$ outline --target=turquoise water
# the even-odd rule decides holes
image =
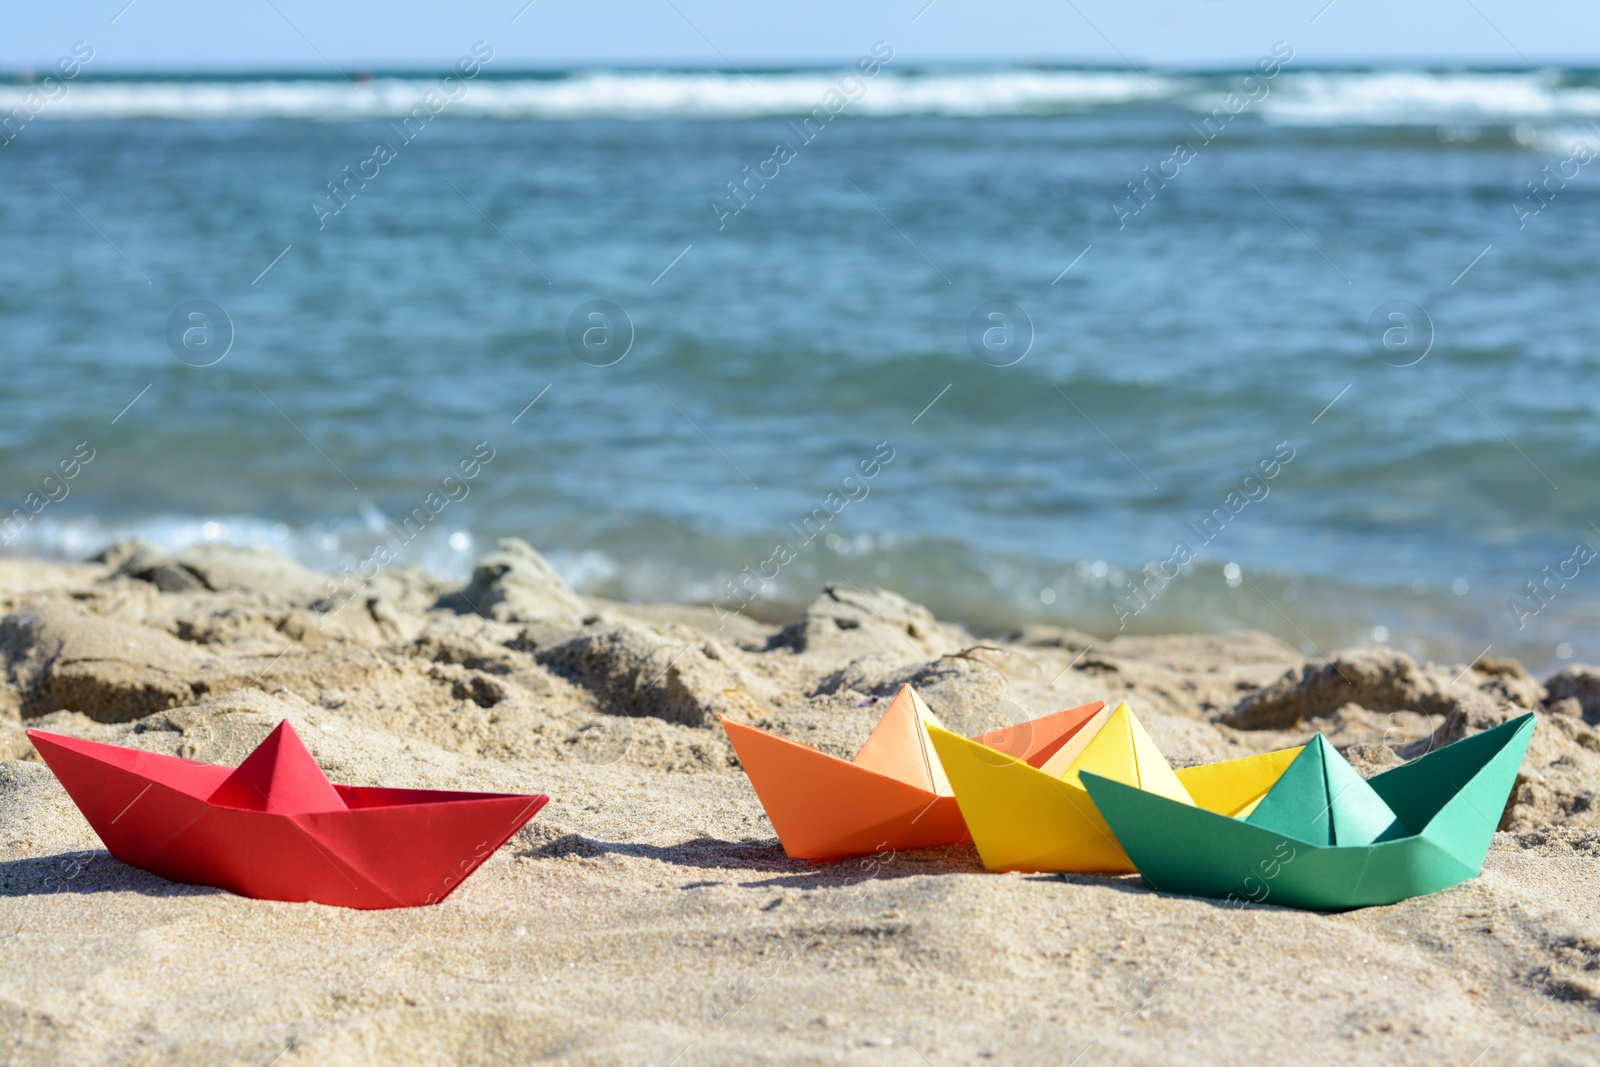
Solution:
[[[533,77],[485,74],[436,116],[401,125],[438,78],[78,81],[0,146],[0,470],[9,554],[81,556],[132,532],[175,546],[204,539],[270,543],[332,570],[391,542],[402,560],[460,576],[498,535],[527,537],[583,589],[616,597],[702,600],[775,618],[831,580],[881,584],[983,629],[1047,620],[1101,633],[1260,626],[1310,650],[1379,642],[1464,662],[1489,646],[1542,667],[1600,655],[1599,583],[1578,544],[1600,545],[1596,405],[1600,81],[1591,72],[1300,71],[1289,66],[1233,114],[1222,105],[1241,74],[1135,76],[1103,71],[881,71],[836,115],[817,111],[839,72],[593,72]],[[470,480],[442,481],[483,442],[494,455]],[[4,111],[25,87],[2,85]]]

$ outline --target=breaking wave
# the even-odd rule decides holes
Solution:
[[[1265,122],[1287,125],[1409,125],[1580,122],[1600,118],[1600,84],[1583,72],[1402,71],[1285,71],[1256,111]],[[593,70],[544,75],[483,76],[449,110],[450,116],[505,120],[646,119],[721,119],[795,115],[810,111],[839,84],[840,72],[825,70],[753,73]],[[125,78],[85,76],[38,112],[40,118],[213,120],[284,119],[339,121],[404,117],[438,83],[436,78],[382,75],[354,80],[299,77],[219,78]],[[884,69],[848,107],[850,113],[873,116],[947,115],[976,117],[1080,112],[1159,103],[1186,110],[1210,111],[1243,75],[1222,73],[1186,74],[1074,69],[902,70]],[[0,113],[19,106],[31,87],[21,80],[0,87]]]

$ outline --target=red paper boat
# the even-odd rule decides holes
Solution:
[[[547,796],[360,787],[331,784],[286,719],[236,769],[31,730],[26,733],[111,854],[119,860],[178,882],[217,887],[248,897],[373,909],[431,904],[441,900],[549,801]]]

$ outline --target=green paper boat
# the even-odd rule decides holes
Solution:
[[[1147,883],[1158,891],[1330,911],[1391,903],[1448,888],[1478,875],[1535,728],[1535,716],[1529,713],[1365,780],[1317,733],[1253,811],[1241,820],[1188,805],[1089,772],[1080,776],[1092,800]]]

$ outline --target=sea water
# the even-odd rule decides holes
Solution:
[[[526,537],[580,589],[617,598],[694,600],[768,619],[794,611],[829,581],[886,587],[985,631],[1049,622],[1099,634],[1261,627],[1312,653],[1374,643],[1465,663],[1487,649],[1545,668],[1600,655],[1600,486],[1597,481],[1600,75],[1576,70],[1305,70],[1163,73],[1091,69],[904,69],[887,60],[877,70],[480,72],[433,108],[442,73],[340,77],[80,78],[5,131],[0,156],[0,486],[6,554],[80,558],[131,534],[174,547],[205,540],[273,545],[327,570],[364,563],[385,543],[400,559],[458,578],[502,535]],[[29,84],[0,85],[0,114],[24,104]]]

